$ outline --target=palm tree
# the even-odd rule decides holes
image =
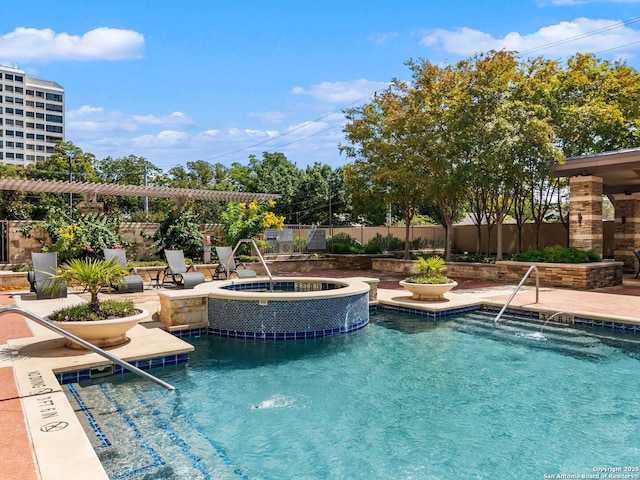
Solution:
[[[106,260],[86,258],[78,259],[72,259],[58,268],[57,275],[51,277],[45,285],[45,290],[55,291],[60,290],[65,282],[71,286],[79,286],[84,288],[90,295],[90,307],[93,312],[99,313],[101,309],[98,294],[101,289],[105,287],[111,290],[111,286],[124,278],[128,273],[128,269],[120,266],[117,258],[113,257]]]

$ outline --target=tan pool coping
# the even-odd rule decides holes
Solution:
[[[64,347],[64,339],[31,321],[11,313],[0,320],[6,343],[0,346],[0,419],[0,454],[4,459],[0,466],[0,478],[43,479],[97,479],[108,478],[53,372],[73,371],[100,366],[109,362],[92,352],[72,350]],[[577,291],[542,287],[539,292],[539,302],[535,303],[535,288],[524,286],[511,302],[512,307],[550,313],[563,312],[588,318],[598,318],[627,323],[640,324],[640,281],[626,280],[626,286],[602,291]],[[446,302],[428,303],[411,300],[409,293],[387,281],[393,288],[378,288],[377,302],[382,303],[432,311],[487,305],[500,308],[513,292],[514,285],[497,285],[453,290],[446,294]],[[185,352],[192,349],[191,345],[157,327],[157,323],[150,321],[139,325],[130,331],[131,343],[108,350],[127,361]],[[72,294],[64,301],[35,301],[25,292],[15,292],[14,302],[43,317],[66,302],[77,302],[77,296]],[[136,305],[141,304],[155,316],[159,303],[158,289],[152,289],[132,296]],[[375,272],[356,272],[375,278]],[[333,277],[335,272],[323,272],[322,276]],[[158,386],[159,392],[168,395],[173,394],[165,390]],[[352,272],[344,272],[342,276],[357,276]],[[23,425],[15,425],[22,417]],[[32,336],[23,336],[29,330]],[[22,472],[14,469],[24,467]],[[19,405],[22,411],[15,412]]]

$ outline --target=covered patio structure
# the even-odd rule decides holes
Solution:
[[[635,148],[569,158],[564,165],[553,165],[552,172],[558,178],[569,178],[570,186],[569,231],[570,245],[582,249],[591,249],[602,255],[603,249],[602,198],[605,194],[611,201],[615,209],[613,250],[614,260],[623,262],[625,271],[634,271],[636,259],[633,251],[640,248],[640,148]]]

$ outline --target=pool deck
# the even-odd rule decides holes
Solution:
[[[52,371],[76,370],[101,363],[102,359],[92,352],[72,350],[64,347],[64,339],[15,312],[2,316],[0,333],[0,454],[3,460],[0,464],[0,478],[28,480],[107,478],[75,414]],[[535,304],[535,288],[524,286],[511,302],[512,307],[537,311],[549,315],[560,312],[573,316],[616,321],[640,325],[640,292],[640,279],[624,278],[624,285],[593,291],[579,291],[549,288],[539,288],[539,301]],[[373,271],[293,272],[285,276],[317,276],[335,278],[358,276],[379,278],[378,303],[437,312],[443,310],[485,305],[501,308],[516,287],[469,279],[459,279],[457,288],[446,294],[447,301],[432,303],[415,301],[398,283],[404,276]],[[189,345],[159,328],[155,319],[159,306],[158,289],[151,289],[139,294],[118,295],[118,298],[128,297],[151,313],[151,319],[130,330],[131,342],[121,347],[111,348],[109,352],[126,360],[139,359],[166,352],[188,351]],[[67,299],[37,300],[26,292],[0,292],[0,308],[17,305],[42,317],[67,303],[81,301],[82,295],[71,293]]]

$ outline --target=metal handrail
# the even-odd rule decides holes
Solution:
[[[494,320],[494,324],[498,325],[497,324],[500,318],[521,287],[533,271],[537,272],[535,277],[536,283],[536,296],[535,303],[538,303],[539,297],[539,281],[538,266],[532,265],[525,274],[498,314]]]
[[[267,266],[265,261],[260,252],[254,240],[250,238],[248,239],[240,239],[232,251],[230,255],[227,260],[226,265],[228,265],[232,258],[234,258],[235,253],[239,247],[243,243],[251,243],[257,253],[261,263],[265,270],[269,278],[271,283],[273,282],[273,278],[270,271]]]
[[[130,371],[170,390],[175,390],[175,387],[127,362],[70,333],[25,309],[18,307],[8,307],[0,310],[0,316],[10,313],[17,313],[25,316],[39,324],[73,341],[113,362]]]

